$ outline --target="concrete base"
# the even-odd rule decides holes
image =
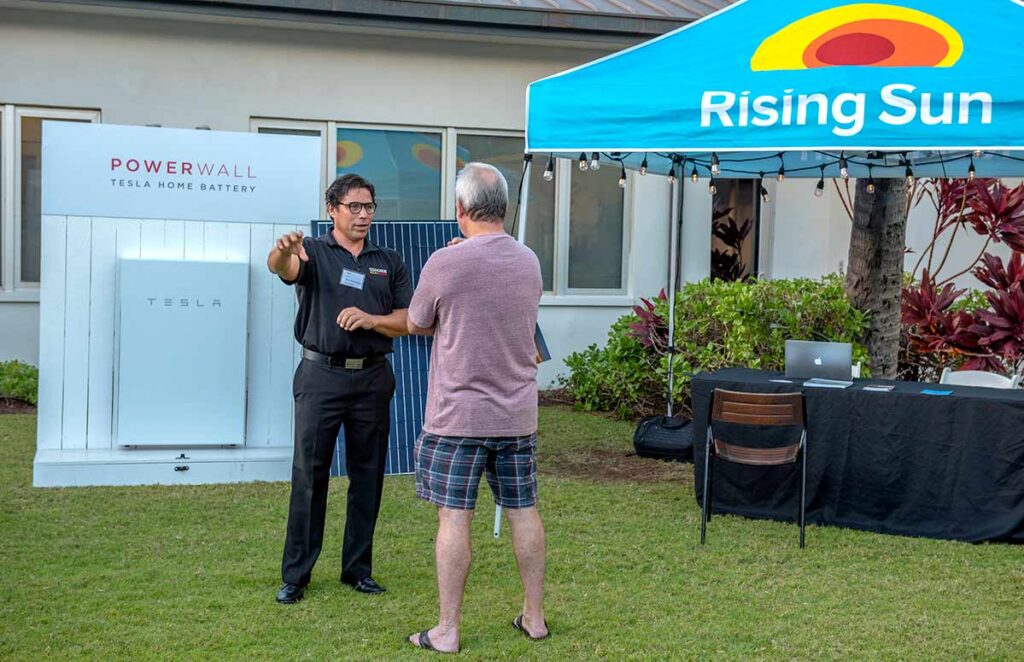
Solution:
[[[291,476],[292,447],[272,447],[274,448],[163,449],[39,450],[35,459],[33,485],[37,487],[112,486],[163,484],[171,485],[221,483],[260,481],[289,481]]]

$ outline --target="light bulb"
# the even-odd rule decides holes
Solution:
[[[844,155],[841,155],[839,162],[840,174],[844,179],[848,180],[850,176],[847,161]]]
[[[768,190],[762,185],[760,187],[760,193],[762,200],[766,203],[770,202],[770,198]]]
[[[548,182],[552,181],[554,177],[554,162],[552,156],[549,160],[545,169],[543,173],[543,179]]]
[[[905,173],[907,186],[912,187],[914,186],[915,178],[912,168],[908,165]]]
[[[718,176],[720,173],[720,163],[719,158],[716,153],[713,152],[711,158],[711,174],[714,176]]]
[[[814,192],[815,197],[819,198],[823,196],[824,190],[825,185],[824,178],[821,178],[818,183]]]
[[[624,168],[623,168],[618,181],[619,188],[625,188],[627,183],[626,173]]]
[[[590,165],[590,169],[594,171],[598,171],[601,167],[599,158],[599,154],[597,152],[593,152],[591,158]]]
[[[713,196],[717,195],[718,191],[717,187],[715,183],[714,179],[711,179],[709,183],[709,194]]]
[[[695,185],[699,180],[699,175],[695,165],[691,173],[691,180]]]
[[[784,167],[780,167],[780,168],[777,175],[777,181],[781,183],[785,180],[785,171]]]
[[[579,159],[578,163],[578,167],[581,172],[586,172],[588,169],[588,165],[586,155],[585,153],[581,153]]]
[[[976,171],[974,163],[972,158],[969,166],[968,173],[968,180],[973,181],[976,175]]]
[[[667,177],[667,181],[671,184],[676,184],[675,166],[675,162],[670,166],[670,170]]]
[[[978,149],[977,149],[973,151],[973,156],[977,158],[980,158],[983,154],[982,150]]]
[[[874,182],[873,179],[869,179],[869,181],[866,188],[867,193],[872,194],[874,194],[876,190],[876,187]]]
[[[640,171],[639,171],[641,176],[646,176],[648,167],[648,162],[646,158],[645,156],[641,164]]]

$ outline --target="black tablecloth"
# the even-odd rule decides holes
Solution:
[[[806,395],[808,426],[807,521],[886,533],[972,541],[1024,542],[1024,391],[857,379],[849,389],[802,388]],[[718,461],[715,475],[713,513],[726,512],[760,518],[795,520],[799,496],[799,464],[779,467],[751,467]],[[735,368],[697,375],[693,381],[695,492],[698,502],[702,500],[707,414],[714,388],[756,392],[789,392],[801,390],[801,380],[788,384],[770,381],[783,378],[782,374]],[[782,445],[797,440],[791,429],[716,424],[721,437],[752,446]],[[894,384],[892,392],[870,392],[862,389],[866,383]],[[927,388],[954,391],[946,396],[921,394]]]

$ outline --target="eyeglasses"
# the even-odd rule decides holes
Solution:
[[[377,204],[373,202],[368,203],[352,202],[347,203],[339,203],[339,206],[345,206],[353,214],[358,214],[361,210],[365,210],[367,214],[373,214],[377,208]]]

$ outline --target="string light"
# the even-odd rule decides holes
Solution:
[[[578,163],[578,167],[580,172],[586,172],[588,169],[588,165],[586,155],[585,153],[581,152]]]
[[[699,176],[696,165],[696,162],[694,162],[693,171],[692,169],[691,176],[691,181],[695,184],[699,181]]]
[[[968,173],[968,181],[974,181],[976,175],[976,171],[974,162],[974,158],[972,155],[970,162]]]
[[[815,197],[820,198],[823,196],[825,187],[824,172],[825,169],[822,165],[821,172],[821,176],[816,186],[814,193]]]
[[[759,191],[763,202],[768,203],[770,200],[769,193],[764,185],[763,180],[764,174],[762,171],[760,174],[759,187]]]
[[[785,180],[785,171],[783,155],[781,152],[778,156],[780,160],[780,167],[778,171],[777,178],[778,182],[781,183]]]
[[[976,148],[973,152],[973,156],[977,158],[980,158],[983,154],[982,150]]]
[[[546,167],[543,173],[543,179],[548,182],[552,181],[554,177],[554,162],[553,157],[550,157]]]
[[[718,176],[720,173],[720,162],[716,152],[712,152],[711,159],[711,176]]]
[[[639,171],[641,176],[646,176],[648,168],[648,162],[645,156],[641,164],[640,171]]]
[[[676,179],[675,170],[676,164],[675,160],[673,158],[667,178],[667,181],[671,184],[676,184]]]
[[[874,194],[876,190],[875,182],[874,182],[872,170],[872,166],[869,165],[869,177],[867,185],[866,190],[868,194]]]
[[[627,183],[626,174],[624,165],[623,165],[618,183],[619,187],[624,189]]]
[[[911,166],[908,161],[907,166],[905,173],[907,186],[909,187],[913,187],[915,182],[915,176]]]
[[[712,177],[709,182],[709,194],[713,196],[717,195],[718,191],[714,178]]]
[[[597,171],[601,168],[598,152],[593,152],[591,156],[590,167],[591,171]]]
[[[840,156],[839,163],[840,173],[841,177],[845,180],[849,180],[850,175],[849,173],[848,164],[843,151]]]

